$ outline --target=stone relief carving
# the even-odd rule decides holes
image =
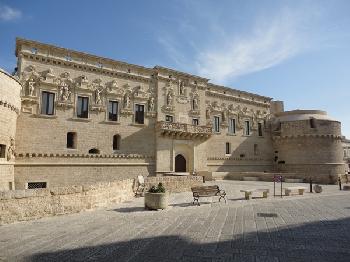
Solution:
[[[61,102],[68,103],[66,102],[70,101],[72,91],[71,93],[69,86],[65,81],[61,81],[59,85],[59,99]]]
[[[155,100],[153,96],[151,97],[150,98],[148,104],[148,111],[153,112],[155,112]]]
[[[124,89],[120,87],[119,86],[117,81],[116,80],[112,80],[114,81],[109,82],[107,86],[107,91],[108,93],[116,95],[122,97],[124,96]]]
[[[89,83],[87,76],[83,75],[82,75],[78,77],[75,82],[75,86],[78,88],[84,89],[88,89]]]
[[[124,96],[124,101],[123,106],[124,104],[124,109],[130,109],[131,105],[130,94],[128,91]]]
[[[135,99],[139,99],[146,100],[148,99],[149,95],[147,91],[145,91],[145,89],[143,85],[141,85],[137,86],[134,90],[134,91],[133,95]]]
[[[9,161],[14,158],[15,152],[15,140],[12,136],[10,139],[10,144],[7,151],[7,160]]]
[[[183,80],[179,80],[178,84],[179,88],[179,95],[186,96],[186,91],[185,82]]]
[[[31,77],[28,81],[27,86],[28,84],[28,95],[33,97],[34,96],[36,95],[34,93],[35,89],[35,84],[36,84],[34,79],[32,78]]]

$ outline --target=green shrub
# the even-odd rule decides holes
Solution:
[[[157,187],[156,186],[152,186],[149,190],[148,192],[153,193],[165,193],[166,190],[165,189],[162,183],[159,183]]]

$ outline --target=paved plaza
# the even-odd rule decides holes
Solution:
[[[302,196],[295,195],[281,198],[270,195],[267,199],[257,198],[248,201],[243,199],[243,194],[238,190],[252,188],[269,188],[273,193],[273,184],[265,182],[219,181],[205,183],[209,185],[217,184],[227,192],[227,203],[218,203],[216,197],[203,199],[200,207],[191,205],[192,197],[190,192],[173,194],[170,198],[170,208],[163,211],[144,211],[142,197],[133,201],[97,210],[64,216],[46,218],[33,221],[0,226],[0,260],[9,261],[155,261],[303,261],[350,261],[350,191],[339,191],[336,185],[323,186],[324,192],[320,194],[306,193]],[[308,184],[301,184],[307,188]]]

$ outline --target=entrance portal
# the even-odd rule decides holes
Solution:
[[[183,155],[179,154],[175,157],[175,172],[186,172],[186,160]]]

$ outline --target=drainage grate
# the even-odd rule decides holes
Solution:
[[[46,188],[47,184],[46,186],[46,182],[29,182],[28,185],[28,189],[44,188]]]
[[[260,217],[276,217],[279,216],[275,213],[257,213],[257,216]]]

